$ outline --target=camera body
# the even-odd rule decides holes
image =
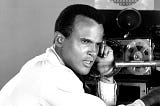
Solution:
[[[113,10],[99,10],[103,15],[106,20],[104,24],[104,32],[105,34],[104,39],[107,45],[111,47],[113,50],[114,54],[115,62],[130,62],[128,63],[140,62],[142,63],[151,61],[160,60],[160,19],[160,11],[156,10],[137,10],[133,9],[115,10],[111,9]],[[159,77],[160,75],[160,68],[158,67],[141,66],[137,67],[138,66],[134,66],[130,67],[118,68],[117,67],[118,73],[112,75],[117,83],[117,105],[120,104],[126,104],[130,103],[139,98],[145,95],[153,88],[160,85],[159,83],[160,81]],[[97,95],[96,88],[97,90],[97,72],[93,65],[93,69],[91,70],[92,74],[87,76],[85,80],[85,83],[88,87],[88,93],[92,94]],[[127,94],[126,91],[130,91]]]
[[[160,41],[160,11],[156,10],[141,10],[129,9],[126,9],[122,10],[99,10],[103,15],[105,17],[106,21],[104,24],[105,37],[107,45],[111,46],[114,52],[115,61],[126,62],[132,63],[135,62],[147,62],[156,60],[160,60]],[[130,103],[139,98],[145,95],[149,92],[151,88],[158,86],[159,86],[159,81],[160,81],[158,77],[160,74],[157,67],[147,67],[149,66],[142,67],[138,67],[134,66],[132,67],[126,67],[120,68],[120,69],[119,73],[113,76],[116,81],[118,86],[117,93],[117,104],[126,104]],[[126,91],[131,91],[127,93],[126,92]]]

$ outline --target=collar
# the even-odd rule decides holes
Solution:
[[[47,52],[50,52],[54,54],[55,54],[55,55],[59,61],[60,63],[60,64],[64,65],[64,63],[62,59],[60,57],[55,50],[55,45],[54,45],[47,49]]]

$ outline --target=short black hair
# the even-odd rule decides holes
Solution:
[[[83,4],[73,4],[69,6],[64,9],[60,14],[56,21],[55,26],[55,31],[57,31],[61,33],[66,37],[69,37],[72,32],[72,30],[75,19],[76,16],[79,15],[85,16],[94,20],[99,24],[102,24],[103,26],[104,20],[104,19],[102,15],[102,13],[101,15],[99,11],[98,13],[98,10],[91,6]]]

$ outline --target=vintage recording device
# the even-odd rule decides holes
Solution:
[[[111,47],[113,49],[115,61],[113,65],[114,69],[112,73],[105,77],[109,77],[113,76],[116,81],[118,85],[117,94],[117,104],[126,104],[130,103],[139,98],[145,95],[149,92],[150,88],[160,85],[160,78],[159,80],[160,72],[160,68],[157,72],[157,67],[160,67],[160,21],[160,11],[148,10],[138,10],[131,8],[130,9],[116,10],[99,10],[104,16],[105,19],[106,17],[106,22],[104,24],[104,31],[106,36],[104,37],[105,43]],[[88,76],[86,77],[85,82],[85,83],[88,87],[88,92],[96,95],[97,83],[97,79],[98,75],[96,69],[93,68],[92,73]]]
[[[116,39],[108,40],[107,43],[114,49],[115,61],[115,66],[117,70],[118,70],[114,76],[118,86],[117,93],[117,104],[128,104],[139,98],[140,98],[148,93],[148,88],[149,90],[148,83],[148,79],[151,75],[152,69],[152,65],[151,67],[149,62],[149,64],[144,63],[153,61],[153,55],[152,44],[152,40],[148,38],[129,38],[127,39]]]
[[[106,19],[106,23],[104,23],[104,25],[107,43],[110,47],[111,46],[114,51],[115,59],[115,67],[117,67],[121,68],[118,74],[130,74],[139,76],[140,75],[151,75],[152,71],[152,68],[158,65],[159,65],[160,62],[154,61],[155,59],[155,48],[157,44],[155,41],[156,41],[155,36],[157,36],[157,34],[152,34],[156,31],[153,29],[160,29],[154,26],[159,26],[160,24],[160,19],[159,21],[160,15],[160,11],[142,10],[137,10],[133,8],[125,8],[127,9],[119,10],[100,10]],[[158,52],[156,52],[157,54],[158,56]]]
[[[160,40],[160,11],[137,10],[132,8],[126,8],[128,9],[118,10],[100,10],[106,19],[106,23],[104,24],[106,37],[106,41],[107,45],[111,46],[114,51],[115,62],[114,66],[116,70],[112,74],[118,85],[117,94],[117,104],[126,104],[130,103],[139,98],[147,94],[151,88],[155,85],[158,86],[158,84],[159,80],[157,76],[160,75],[160,74],[155,74],[153,73],[157,71],[156,68],[160,66],[160,49],[158,49],[160,44],[159,42]]]
[[[120,43],[123,48],[122,52],[123,56],[123,60],[122,61],[126,62],[135,63],[135,65],[139,65],[135,62],[140,63],[149,62],[153,60],[153,54],[152,43],[151,39],[147,39],[147,38],[145,39],[134,39],[120,40],[116,40]],[[149,66],[127,66],[129,67],[124,67],[122,68],[120,73],[118,74],[125,74],[142,75],[151,75],[151,67]]]

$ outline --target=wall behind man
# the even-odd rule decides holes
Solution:
[[[8,81],[17,73],[18,73],[21,68],[27,61],[35,56],[40,54],[44,52],[46,48],[51,46],[53,40],[54,24],[57,17],[61,10],[65,7],[70,4],[79,3],[88,4],[92,6],[93,6],[94,0],[0,0],[0,90],[4,84]],[[155,0],[155,9],[156,9],[160,10],[160,2],[159,0]]]

